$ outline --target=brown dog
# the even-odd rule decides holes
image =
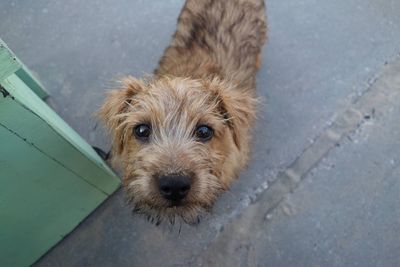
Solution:
[[[242,168],[246,166],[249,157],[251,129],[255,116],[255,74],[260,65],[261,50],[266,38],[266,25],[264,0],[187,0],[178,20],[177,30],[170,45],[166,50],[153,77],[145,80],[139,80],[132,77],[123,78],[119,89],[110,92],[106,101],[100,110],[100,114],[113,139],[113,157],[123,166],[124,172],[123,180],[126,193],[135,210],[147,214],[156,224],[166,219],[173,222],[177,216],[189,223],[197,222],[202,211],[210,209],[219,194],[227,188]]]

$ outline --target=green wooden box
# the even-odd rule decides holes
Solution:
[[[29,266],[72,230],[91,212],[103,201],[119,187],[119,179],[88,144],[49,107],[42,99],[48,96],[42,85],[35,79],[29,71],[0,39],[0,266]]]

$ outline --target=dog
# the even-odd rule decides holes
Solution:
[[[265,5],[263,0],[187,0],[178,18],[177,28],[170,45],[165,51],[153,76],[139,79],[130,76],[121,78],[118,88],[110,91],[99,113],[112,138],[112,149],[113,161],[119,163],[123,170],[123,184],[128,201],[136,212],[147,214],[149,219],[157,224],[166,220],[173,223],[177,217],[190,224],[197,223],[204,212],[209,212],[219,195],[224,192],[247,164],[249,158],[252,126],[255,119],[257,102],[255,76],[260,67],[262,48],[267,36]]]

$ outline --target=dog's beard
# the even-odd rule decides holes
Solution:
[[[215,187],[207,191],[207,202],[193,201],[182,201],[182,203],[172,203],[157,196],[142,198],[140,194],[143,193],[137,188],[131,186],[129,187],[125,187],[126,192],[125,193],[128,206],[132,209],[133,212],[144,215],[149,222],[159,225],[162,223],[167,223],[173,225],[177,222],[183,222],[190,225],[196,225],[211,212],[214,203],[220,194],[224,191],[222,187]]]
[[[128,205],[132,208],[133,212],[144,215],[148,221],[158,226],[163,223],[167,223],[171,225],[175,225],[175,223],[182,222],[190,225],[194,225],[199,224],[202,219],[211,211],[211,206],[207,205],[195,205],[193,204],[177,206],[170,206],[156,207],[149,203],[137,201],[133,198],[128,198]]]

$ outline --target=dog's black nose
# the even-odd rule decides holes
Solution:
[[[174,175],[168,175],[160,176],[159,179],[158,184],[160,192],[163,197],[168,200],[175,201],[179,201],[185,198],[187,195],[191,187],[190,180],[191,179],[187,176],[181,175],[176,175],[172,174]]]

